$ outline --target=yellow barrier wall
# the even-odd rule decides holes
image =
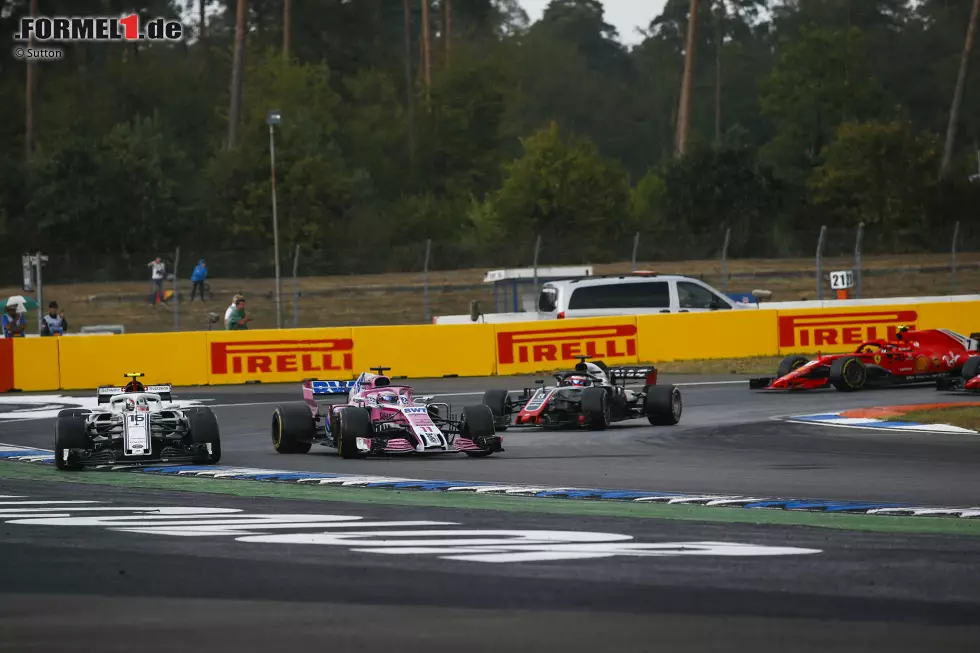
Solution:
[[[40,338],[17,338],[11,339],[13,343],[13,387],[23,391],[34,391],[55,389],[59,387],[61,376],[60,372],[59,347],[60,337],[42,337]]]
[[[642,362],[760,356],[778,354],[851,351],[863,340],[891,337],[900,326],[909,325],[919,329],[944,328],[966,335],[980,331],[980,301],[776,311],[756,310],[470,325],[437,325],[273,330],[246,332],[205,332],[75,336],[20,339],[0,343],[12,352],[0,356],[0,380],[24,391],[93,389],[99,385],[123,382],[124,372],[144,371],[148,383],[170,382],[175,385],[234,384],[250,381],[295,382],[304,378],[351,379],[374,364],[390,367],[392,375],[410,378],[531,374],[572,367],[578,355],[589,355],[610,365],[634,365]]]
[[[608,365],[635,365],[638,361],[638,337],[635,317],[613,317],[605,318],[495,324],[496,373],[500,375],[531,374],[569,368],[577,362],[576,356],[587,355],[603,361]]]
[[[852,351],[864,340],[893,338],[898,328],[908,325],[914,328],[948,328],[942,323],[924,323],[921,318],[922,305],[902,305],[864,306],[860,307],[778,311],[777,335],[780,355],[817,352],[826,353],[842,353]]]
[[[62,389],[93,389],[100,385],[125,384],[124,374],[128,372],[141,372],[145,374],[144,383],[171,383],[175,385],[202,385],[207,383],[206,332],[174,333],[68,336],[57,338],[58,342]]]
[[[656,363],[665,361],[747,357],[776,355],[778,351],[776,332],[776,311],[760,310],[731,310],[706,313],[662,314],[641,316],[637,318],[639,349],[639,361],[646,363]]]
[[[350,380],[356,378],[353,360],[355,347],[351,328],[297,329],[201,333],[206,337],[206,346],[202,348],[201,361],[205,368],[208,382],[212,384],[230,384],[258,381],[270,383],[300,381],[306,378],[318,378],[322,380]]]
[[[980,302],[959,302],[957,303],[939,303],[921,304],[917,306],[920,321],[919,328],[944,328],[969,337],[971,333],[980,332]]]
[[[494,326],[487,324],[468,325],[426,325],[387,327],[355,327],[352,331],[354,346],[354,370],[363,372],[374,366],[382,366],[391,368],[389,375],[417,378],[439,377],[448,375],[467,376],[489,376],[494,374]]]

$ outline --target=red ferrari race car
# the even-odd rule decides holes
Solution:
[[[817,389],[831,387],[845,392],[877,387],[923,383],[933,383],[950,378],[957,378],[968,359],[978,354],[980,334],[974,333],[968,338],[945,329],[911,330],[908,326],[899,329],[894,340],[872,340],[861,343],[852,354],[819,355],[814,361],[798,355],[787,356],[779,365],[776,377],[750,379],[750,389],[779,390]]]
[[[938,379],[936,383],[937,390],[975,392],[980,392],[980,356],[973,356],[964,363],[960,371],[960,375],[951,377]]]

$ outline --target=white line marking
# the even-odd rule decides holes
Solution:
[[[844,424],[829,422],[808,420],[801,420],[787,419],[789,423],[838,428],[857,429],[873,431],[903,433],[907,434],[911,432],[942,434],[950,434],[973,435],[978,433],[971,431],[956,431],[937,429],[929,430],[918,428],[905,428],[883,427],[872,426],[868,424],[857,425],[851,424]]]

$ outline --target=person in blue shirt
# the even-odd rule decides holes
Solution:
[[[193,285],[190,301],[193,302],[196,292],[200,291],[201,302],[205,302],[204,293],[204,282],[207,278],[208,274],[208,270],[205,260],[201,259],[193,271],[191,278]]]
[[[24,313],[17,314],[17,305],[13,304],[6,307],[6,311],[2,317],[3,338],[25,337],[26,329],[26,318]]]

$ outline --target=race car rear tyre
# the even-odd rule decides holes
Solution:
[[[366,409],[358,407],[344,407],[338,412],[333,428],[338,454],[345,459],[358,458],[363,455],[357,446],[357,438],[370,438],[374,435],[371,423],[370,414]]]
[[[854,357],[843,357],[834,360],[831,366],[829,377],[830,382],[838,391],[849,392],[860,390],[864,388],[867,380],[867,369],[863,362],[858,358]]]
[[[510,418],[509,394],[507,390],[492,389],[485,392],[482,403],[492,411],[497,431],[506,431],[509,426]]]
[[[304,403],[296,403],[277,406],[273,415],[271,427],[271,433],[273,445],[276,451],[281,454],[301,454],[309,452],[315,433],[316,425],[309,407]]]
[[[195,459],[195,464],[217,464],[221,458],[221,451],[220,432],[216,416],[210,408],[203,407],[193,411],[185,412],[189,422],[190,435],[191,443],[195,445],[211,445],[210,453],[205,452]]]
[[[67,415],[58,417],[56,424],[55,437],[55,448],[54,455],[56,467],[61,470],[77,470],[82,468],[75,457],[69,453],[66,461],[65,452],[74,449],[89,449],[89,440],[85,425],[85,417],[81,415]]]
[[[583,390],[581,397],[581,408],[582,412],[586,417],[589,430],[604,430],[611,424],[611,412],[607,392],[602,388],[590,387]]]
[[[780,378],[788,374],[794,370],[809,362],[809,359],[803,356],[797,355],[792,355],[784,358],[780,363],[777,369],[777,378]]]
[[[495,425],[495,415],[488,405],[479,405],[477,406],[465,406],[462,410],[462,417],[461,436],[473,441],[479,446],[490,438],[494,438],[497,429]],[[491,455],[494,451],[487,449],[480,451],[464,451],[468,457],[485,457]]]
[[[966,380],[968,380],[980,375],[980,356],[975,356],[968,359],[961,368],[961,377]]]
[[[646,393],[644,400],[644,411],[650,424],[656,426],[671,426],[679,423],[683,410],[683,403],[680,390],[674,385],[649,386],[645,389]]]

